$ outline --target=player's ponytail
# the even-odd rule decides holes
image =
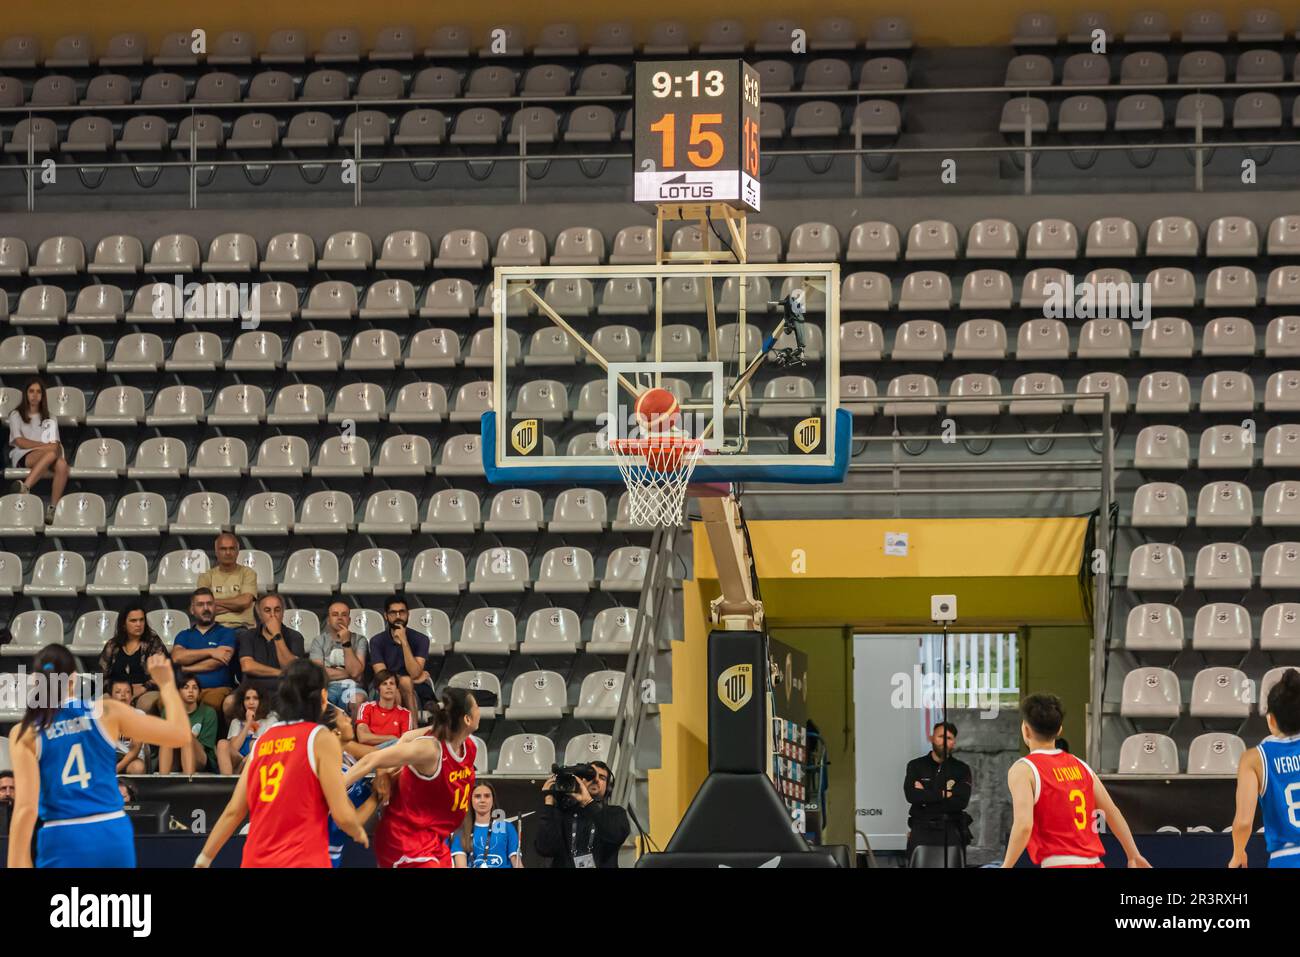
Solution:
[[[463,688],[447,687],[442,693],[433,711],[431,729],[433,735],[443,741],[451,740],[465,725],[466,720],[470,715],[474,705],[474,699],[471,693]]]
[[[62,644],[50,644],[37,653],[33,660],[28,686],[22,690],[27,697],[28,704],[21,722],[19,736],[25,735],[30,727],[39,732],[53,721],[70,689],[68,680],[77,673],[77,661],[71,652]]]
[[[321,722],[325,711],[322,695],[328,684],[327,674],[320,664],[310,659],[297,659],[284,669],[275,697],[276,703],[275,709],[278,719],[285,722]]]
[[[1300,671],[1295,668],[1287,668],[1269,691],[1267,702],[1268,711],[1273,717],[1283,735],[1289,737],[1300,733]]]

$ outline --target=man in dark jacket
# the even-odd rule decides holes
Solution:
[[[972,773],[968,765],[952,756],[956,741],[957,727],[950,722],[939,722],[932,731],[930,752],[908,763],[904,784],[905,796],[910,806],[907,854],[909,862],[914,846],[958,847],[963,849],[971,842],[970,817],[965,812],[972,791]]]
[[[595,778],[589,782],[577,777],[578,787],[568,808],[558,807],[554,794],[546,793],[544,808],[539,817],[534,847],[540,855],[551,859],[551,868],[618,868],[618,851],[631,832],[626,813],[620,806],[604,803],[610,787],[610,768],[602,761],[591,762],[595,770]],[[553,775],[543,784],[543,791],[548,792],[553,788],[555,780]]]

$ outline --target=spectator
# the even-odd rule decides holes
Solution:
[[[125,805],[132,805],[136,804],[138,799],[136,790],[130,782],[119,780],[118,783],[119,792]]]
[[[262,731],[277,720],[276,716],[268,710],[268,700],[261,695],[257,688],[245,681],[235,695],[239,717],[232,720],[226,738],[217,742],[216,749],[217,765],[221,774],[229,775],[240,773],[244,762],[248,756],[253,743]]]
[[[327,607],[326,626],[311,644],[310,657],[323,665],[329,678],[328,693],[329,703],[348,712],[349,717],[355,716],[358,706],[367,699],[362,683],[366,663],[367,645],[365,637],[350,632],[351,608],[345,600],[335,600]]]
[[[255,569],[237,563],[239,544],[237,539],[232,533],[222,533],[215,539],[214,550],[217,560],[217,565],[200,574],[196,587],[210,589],[214,597],[216,621],[234,630],[251,627],[255,625],[253,607],[258,591]]]
[[[45,385],[39,377],[32,377],[26,382],[23,393],[24,399],[8,416],[10,464],[14,469],[29,468],[27,478],[12,482],[11,493],[26,494],[50,471],[51,475],[50,503],[45,511],[45,524],[52,523],[56,505],[63,496],[69,476],[69,467],[60,439],[57,419],[49,413]]]
[[[412,713],[400,704],[397,676],[384,670],[376,676],[374,691],[376,700],[363,703],[358,712],[356,722],[356,740],[364,745],[375,746],[397,740],[412,728]]]
[[[269,593],[260,598],[255,606],[259,622],[258,626],[240,631],[237,635],[237,653],[240,670],[246,682],[257,688],[262,697],[269,701],[274,694],[282,671],[295,660],[306,657],[304,637],[300,633],[283,625],[284,603],[280,595]],[[228,715],[234,715],[235,702],[232,694],[227,699],[225,710]]]
[[[972,792],[972,773],[968,765],[952,756],[956,744],[957,728],[950,722],[938,722],[932,729],[930,752],[908,763],[904,783],[905,796],[910,806],[907,857],[910,862],[914,848],[920,846],[958,848],[964,861],[964,848],[971,842],[970,817],[964,812]]]
[[[631,832],[626,813],[621,806],[605,803],[612,780],[609,765],[599,761],[591,763],[593,774],[592,779],[576,778],[577,790],[571,795],[562,795],[558,804],[554,793],[555,775],[550,776],[543,784],[545,806],[539,817],[535,847],[540,855],[550,858],[552,868],[618,868],[618,851]]]
[[[149,755],[148,744],[123,737],[118,740],[116,747],[119,756],[116,766],[117,774],[146,774]],[[110,697],[130,707],[132,696],[132,688],[130,683],[124,680],[113,681],[110,690]],[[135,709],[143,714],[142,709]]]
[[[11,812],[15,798],[15,780],[13,771],[9,769],[4,769],[0,771],[0,804]]]
[[[237,647],[236,631],[215,621],[215,597],[211,589],[201,586],[192,593],[189,609],[191,626],[178,633],[173,642],[172,659],[183,671],[196,677],[201,687],[200,701],[218,711],[224,711],[224,703],[236,684],[232,665]]]
[[[180,762],[183,774],[192,775],[200,771],[212,771],[218,767],[216,752],[218,718],[215,711],[210,706],[199,703],[201,689],[196,676],[188,675],[183,678],[179,686],[180,697],[188,715],[193,737],[188,744],[180,748],[159,748],[159,773],[165,775],[171,773],[176,751],[180,750]]]
[[[450,844],[453,868],[523,868],[517,824],[503,818],[494,820],[494,814],[497,810],[495,788],[491,782],[480,780],[475,785],[471,798],[473,814],[467,814],[460,828],[452,834]]]
[[[407,628],[409,610],[405,599],[394,596],[386,600],[384,611],[386,622],[386,629],[370,639],[369,651],[377,677],[382,669],[397,676],[402,703],[414,715],[418,715],[419,703],[434,701],[434,695],[431,678],[424,668],[430,645],[428,637],[419,632]]]
[[[118,613],[115,635],[106,642],[97,666],[110,689],[114,681],[125,680],[132,688],[131,704],[149,714],[156,710],[159,695],[155,684],[150,677],[146,665],[147,660],[154,655],[170,656],[166,646],[147,624],[145,608],[141,602],[131,602]]]

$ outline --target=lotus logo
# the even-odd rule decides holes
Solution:
[[[511,443],[516,452],[521,455],[529,455],[537,446],[539,431],[537,419],[526,419],[515,425],[511,431]]]
[[[796,447],[805,454],[810,453],[820,445],[822,430],[822,421],[820,417],[813,416],[800,421],[795,427],[793,433],[793,440]]]
[[[752,696],[753,685],[752,664],[746,663],[732,666],[723,671],[718,678],[717,689],[719,699],[730,711],[737,712],[749,702]]]

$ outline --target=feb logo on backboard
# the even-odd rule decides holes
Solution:
[[[791,445],[801,453],[809,455],[823,453],[825,449],[825,436],[824,419],[818,415],[800,420],[794,427],[791,434]]]
[[[718,678],[717,688],[719,700],[733,712],[737,712],[751,700],[753,687],[753,664],[746,663],[735,665],[724,670]]]
[[[544,434],[541,420],[536,418],[530,418],[516,421],[511,427],[510,436],[510,443],[514,452],[521,456],[529,456],[540,454],[544,446],[543,438]]]

